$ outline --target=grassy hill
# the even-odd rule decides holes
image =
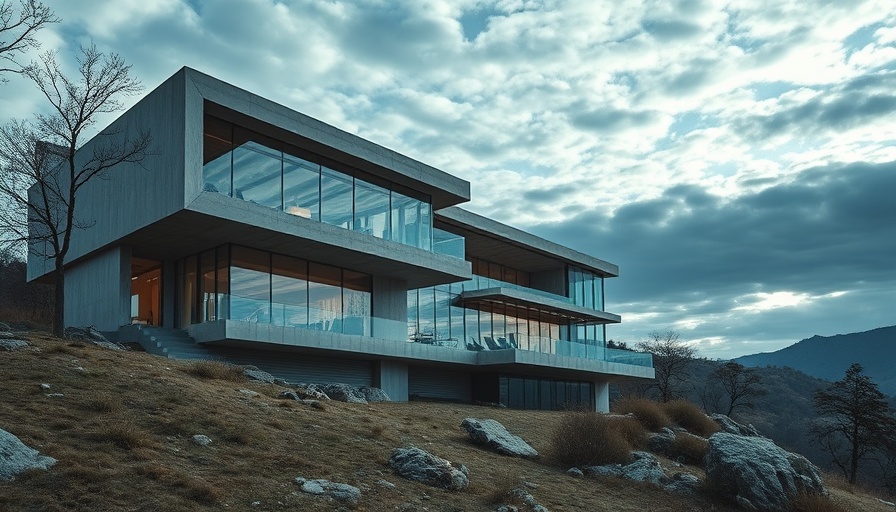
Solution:
[[[896,367],[893,363],[896,359],[896,326],[889,326],[858,333],[844,334],[827,337],[817,336],[802,340],[790,346],[775,352],[749,355],[734,359],[747,367],[762,367],[766,366],[789,367],[819,378],[831,381],[842,379],[849,365],[857,362],[863,366],[865,374],[872,378],[878,385],[881,391],[891,396],[896,395]]]
[[[27,337],[37,350],[0,351],[0,427],[18,436],[24,443],[60,461],[48,471],[32,471],[0,485],[0,510],[93,510],[332,510],[338,506],[320,497],[300,492],[295,477],[323,478],[360,487],[363,494],[358,510],[494,510],[500,496],[522,480],[536,484],[529,492],[550,511],[724,511],[733,509],[709,498],[684,498],[653,487],[616,479],[577,479],[566,475],[565,468],[551,463],[548,442],[563,413],[543,411],[520,411],[468,405],[414,402],[361,405],[327,401],[321,409],[278,398],[283,387],[250,382],[238,375],[203,375],[194,363],[164,359],[141,352],[112,351],[32,333]],[[412,444],[470,468],[471,487],[461,492],[444,491],[403,479],[386,465],[393,448]],[[464,417],[495,418],[545,455],[535,461],[509,458],[476,448],[459,426]],[[872,497],[839,485],[831,490],[846,510],[891,511]],[[195,433],[209,436],[213,443],[205,448],[189,441]],[[396,485],[392,490],[377,484],[382,478]],[[679,470],[700,475],[699,468],[687,466]]]

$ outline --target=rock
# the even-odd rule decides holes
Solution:
[[[571,476],[578,478],[584,476],[584,474],[581,469],[580,469],[576,467],[572,467],[567,470],[566,473]]]
[[[8,339],[12,339],[16,337],[13,333],[7,330],[0,328],[0,340]]]
[[[65,338],[73,340],[82,340],[107,349],[116,350],[128,350],[123,345],[109,341],[101,332],[91,325],[83,328],[77,327],[67,327],[64,332]]]
[[[258,369],[254,367],[244,367],[243,371],[244,375],[250,379],[261,382],[269,384],[273,384],[275,379],[270,373]]]
[[[375,387],[361,386],[363,387],[358,388],[359,393],[365,398],[367,402],[388,402],[392,400],[389,397],[382,389]]]
[[[3,322],[0,322],[0,331],[7,332],[11,331],[11,327],[7,324]]]
[[[723,432],[733,434],[749,437],[762,437],[753,425],[743,425],[722,414],[713,414],[709,417],[718,424]]]
[[[762,437],[747,437],[720,431],[709,438],[708,451],[704,461],[707,478],[713,487],[730,496],[744,508],[763,511],[775,511],[788,510],[790,500],[799,493],[828,495],[817,468],[802,456],[785,451],[770,440]]]
[[[290,399],[298,401],[302,400],[298,394],[292,391],[287,390],[280,393],[278,396],[283,399]]]
[[[251,397],[255,397],[259,396],[259,393],[252,390],[246,389],[239,389],[238,392],[247,396]]]
[[[354,387],[347,384],[339,383],[330,383],[326,384],[318,385],[318,388],[326,394],[330,399],[350,403],[355,403],[366,404],[368,403],[365,397]]]
[[[0,351],[13,351],[25,348],[29,346],[29,343],[23,340],[13,339],[0,339]]]
[[[672,478],[672,482],[663,487],[668,491],[691,496],[695,496],[699,494],[700,488],[700,481],[696,476],[685,473],[676,473]]]
[[[490,419],[479,420],[474,418],[466,418],[461,422],[461,427],[466,430],[474,442],[498,452],[507,455],[528,458],[538,457],[538,452],[521,438],[508,432],[500,422]]]
[[[675,432],[667,427],[664,427],[660,432],[650,435],[647,441],[647,445],[649,450],[655,453],[668,454],[676,438]]]
[[[633,452],[632,454],[636,460],[630,464],[622,467],[620,476],[627,479],[643,482],[647,482],[662,485],[670,482],[661,466],[658,459],[652,455],[646,452]]]
[[[207,446],[213,442],[208,436],[201,434],[193,435],[191,439],[193,443],[202,446]]]
[[[416,447],[411,446],[407,448],[398,448],[393,451],[389,461],[390,466],[400,475],[408,479],[418,481],[436,487],[452,490],[463,490],[469,485],[468,475],[456,468],[448,461]]]
[[[61,393],[50,393],[45,395],[48,398],[63,398],[65,394]]]
[[[622,464],[609,464],[611,465],[591,466],[584,467],[584,473],[590,476],[603,477],[615,476],[616,477],[621,476],[622,472]]]
[[[523,487],[518,487],[509,492],[509,496],[526,506],[523,510],[527,510],[535,512],[548,512],[548,509],[538,503],[532,495]],[[503,504],[496,510],[520,510],[519,508],[513,505]]]
[[[377,483],[377,485],[386,489],[395,489],[396,485],[384,479],[379,479],[376,483]]]
[[[303,492],[315,495],[325,495],[333,499],[352,505],[357,505],[361,497],[361,492],[359,488],[352,486],[348,484],[332,482],[325,479],[320,479],[308,480],[301,477],[296,477],[295,482],[300,485]]]
[[[46,390],[47,390],[51,389],[51,385],[47,383],[41,383],[40,385],[41,389]]]
[[[40,455],[38,451],[27,446],[14,435],[0,428],[0,481],[10,481],[23,472],[34,469],[47,469],[57,463],[54,458]]]
[[[300,384],[296,389],[296,394],[302,399],[325,400],[330,400],[330,397],[315,384]]]

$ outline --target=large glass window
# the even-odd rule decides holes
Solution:
[[[262,323],[269,323],[271,318],[270,303],[270,254],[262,251],[237,246],[232,248],[232,256],[230,276],[231,302],[230,318],[235,320]]]
[[[281,209],[282,205],[281,189],[282,152],[274,147],[281,145],[273,140],[251,131],[236,126],[234,130],[233,171],[233,193],[234,197],[271,208]]]
[[[283,166],[284,211],[289,214],[320,221],[320,206],[319,202],[320,190],[320,166],[313,163],[285,153]]]
[[[309,328],[334,332],[343,332],[342,321],[342,303],[341,270],[336,267],[315,263],[309,263]]]
[[[369,275],[348,270],[343,270],[343,298],[344,316],[343,333],[348,334],[369,336],[370,332],[371,293],[372,289],[371,277]]]
[[[326,160],[281,141],[206,114],[203,141],[203,189],[282,211],[293,215],[323,222],[431,251],[433,247],[433,213],[429,198],[410,190],[352,168],[331,169],[320,164]],[[461,237],[454,235],[449,241],[452,252],[463,246]]]
[[[353,210],[353,182],[352,178],[331,169],[322,166],[320,206],[322,222],[352,230]]]
[[[276,325],[298,327],[308,327],[308,285],[307,262],[299,259],[275,254],[272,258],[272,273],[271,280],[272,302],[272,323]]]
[[[216,293],[216,277],[215,250],[210,250],[201,254],[200,261],[200,271],[201,275],[200,284],[201,291],[200,292],[202,306],[200,310],[199,322],[213,321],[217,318],[216,311],[217,298]]]

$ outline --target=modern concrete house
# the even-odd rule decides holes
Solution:
[[[511,407],[553,409],[573,404],[608,410],[608,382],[621,379],[654,378],[650,355],[606,348],[604,326],[621,318],[605,311],[603,281],[619,273],[614,265],[458,208],[470,198],[470,184],[446,173],[186,67],[150,93],[105,130],[122,136],[148,128],[154,137],[152,153],[141,166],[121,166],[106,180],[95,180],[83,189],[77,217],[95,222],[91,228],[74,232],[68,263],[65,314],[67,325],[92,325],[167,356],[220,358],[257,367],[293,382],[335,382],[382,387],[394,400],[443,399],[470,402],[499,402]],[[51,264],[32,250],[28,264],[29,279],[48,279]],[[87,154],[96,138],[80,150]]]

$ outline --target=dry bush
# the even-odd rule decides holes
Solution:
[[[202,379],[221,380],[235,382],[244,382],[246,378],[241,367],[236,365],[217,361],[196,361],[189,365],[185,371],[191,375]]]
[[[851,512],[847,508],[828,497],[812,493],[801,492],[791,500],[791,508],[792,512]]]
[[[551,435],[551,456],[557,463],[568,467],[573,466],[582,467],[586,466],[629,462],[632,447],[626,440],[621,431],[620,422],[601,414],[592,412],[565,412]]]
[[[698,405],[686,400],[676,400],[664,404],[663,408],[667,416],[677,425],[696,435],[707,437],[720,430],[719,425],[705,414],[705,413]]]
[[[669,456],[681,462],[691,464],[701,464],[705,456],[708,449],[708,441],[704,438],[682,432],[678,432],[669,449]]]
[[[662,404],[655,401],[644,398],[629,397],[617,400],[614,404],[613,412],[619,414],[633,414],[644,427],[650,431],[656,432],[673,423],[663,409]]]
[[[495,505],[506,504],[518,504],[511,501],[520,501],[511,495],[514,490],[522,485],[521,479],[516,475],[508,471],[504,471],[499,473],[489,480],[492,486],[491,491],[487,494],[486,499],[487,503]]]
[[[149,433],[133,423],[123,421],[121,422],[114,422],[103,426],[103,429],[95,435],[98,440],[111,443],[120,448],[128,450],[139,448],[148,447],[152,445],[152,439]]]
[[[647,442],[648,432],[642,423],[637,418],[623,417],[612,418],[615,428],[620,434],[625,441],[635,449],[641,449],[645,447]]]
[[[123,406],[120,400],[110,394],[104,393],[98,393],[98,394],[90,398],[83,402],[82,407],[87,411],[95,413],[112,413],[117,412],[123,409]]]

